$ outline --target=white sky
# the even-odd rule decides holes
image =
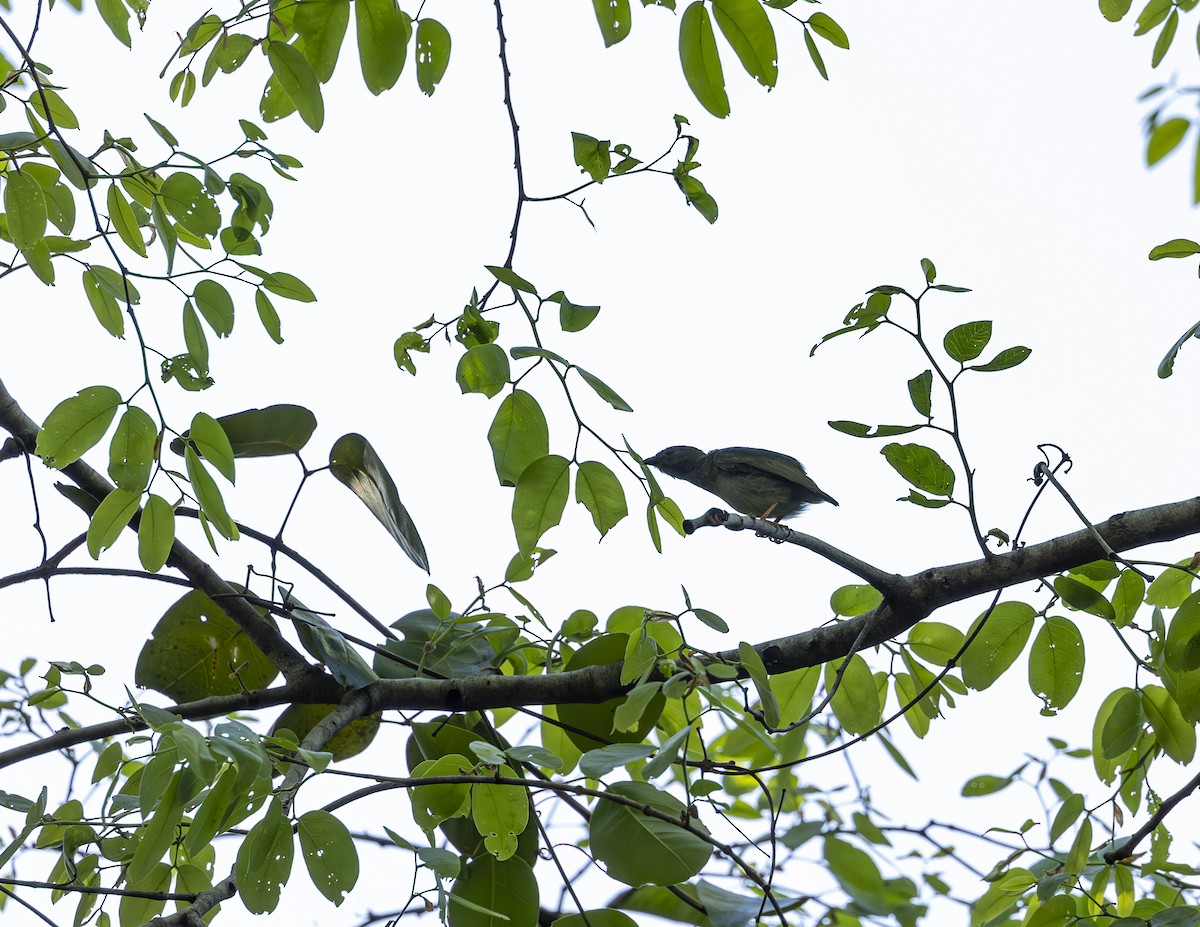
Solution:
[[[713,228],[685,206],[670,178],[633,177],[587,191],[591,228],[573,206],[528,205],[514,268],[540,287],[604,309],[585,334],[546,333],[548,346],[603,378],[636,408],[621,415],[579,389],[587,420],[619,445],[622,433],[644,454],[671,444],[766,446],[798,456],[841,507],[815,507],[798,526],[884,569],[905,573],[978,556],[961,511],[928,512],[892,501],[908,491],[870,443],[833,433],[826,420],[911,421],[905,381],[925,368],[911,346],[886,331],[809,350],[872,285],[920,286],[919,258],[932,258],[943,281],[975,290],[928,300],[926,322],[939,333],[963,320],[994,319],[992,353],[1018,343],[1035,351],[1020,369],[964,381],[961,397],[984,525],[1014,531],[1029,497],[1038,441],[1062,444],[1077,461],[1068,485],[1092,518],[1193,495],[1195,463],[1179,433],[1191,416],[1200,369],[1200,349],[1185,347],[1172,380],[1155,378],[1160,355],[1197,316],[1194,261],[1148,263],[1152,245],[1195,234],[1185,154],[1147,174],[1136,96],[1152,82],[1149,45],[1090,9],[1032,3],[1009,5],[863,2],[825,7],[851,36],[849,53],[824,45],[829,84],[807,62],[800,27],[775,17],[782,65],[777,91],[763,93],[721,46],[734,114],[718,123],[691,97],[677,65],[675,16],[635,4],[632,37],[605,51],[588,3],[510,2],[505,19],[529,193],[551,195],[580,181],[569,147],[571,130],[630,144],[636,156],[654,157],[673,135],[672,114],[686,114],[701,142],[699,175],[722,208]],[[392,364],[392,340],[431,314],[449,319],[507,252],[514,186],[490,3],[426,5],[454,36],[451,67],[432,101],[418,94],[409,63],[397,89],[375,100],[363,89],[350,37],[326,97],[326,125],[316,137],[295,117],[267,128],[270,145],[305,162],[295,186],[250,162],[234,163],[268,185],[277,208],[260,266],[298,273],[320,296],[313,306],[278,301],[286,345],[272,346],[243,297],[232,340],[213,347],[214,389],[197,396],[163,388],[180,431],[197,408],[220,414],[282,401],[308,405],[321,422],[305,460],[316,467],[339,434],[362,431],[383,455],[424,538],[436,582],[459,606],[500,577],[513,549],[509,491],[496,487],[485,434],[499,399],[460,395],[452,379],[458,346],[437,344],[415,380]],[[828,620],[828,594],[851,578],[802,551],[714,530],[652,550],[636,488],[627,484],[633,515],[597,547],[589,515],[575,503],[543,542],[560,553],[523,591],[554,621],[581,607],[604,615],[625,603],[681,610],[680,584],[734,627],[726,639],[694,627],[697,643],[716,648],[778,636]],[[1109,639],[1097,621],[1076,615],[1090,648],[1082,695],[1056,719],[1040,719],[1021,663],[991,691],[969,697],[921,743],[896,731],[923,783],[914,785],[871,745],[854,755],[879,807],[909,824],[959,814],[1017,827],[1038,805],[956,801],[963,780],[982,772],[1005,774],[1052,735],[1086,746],[1097,697],[1129,679],[1123,663],[1103,670]],[[221,75],[181,113],[156,81],[171,33],[189,24],[178,3],[157,5],[130,55],[95,18],[55,9],[36,44],[84,124],[77,148],[94,151],[104,128],[160,151],[140,113],[151,113],[199,156],[235,146],[238,116],[253,118],[266,66],[257,56],[233,77]],[[94,321],[70,264],[62,260],[53,291],[24,274],[6,280],[0,377],[35,419],[80,387],[105,382],[125,392],[137,383],[136,346],[111,340]],[[105,695],[119,701],[141,642],[177,590],[63,580],[54,583],[57,623],[47,623],[42,589],[30,585],[0,594],[10,670],[24,654],[106,664]],[[424,605],[425,580],[346,491],[325,476],[306,489],[287,538],[388,621]],[[231,502],[235,517],[272,532],[290,497],[293,463],[243,460]],[[0,573],[32,567],[39,554],[22,466],[0,466]],[[164,351],[182,352],[178,296],[146,284],[140,319]],[[59,544],[84,525],[41,479],[44,525]],[[285,898],[293,915],[328,924],[334,917],[297,870]],[[1048,498],[1030,522],[1029,542],[1078,528],[1065,504]],[[572,433],[546,376],[532,384],[552,420],[551,451],[570,455]],[[246,541],[223,559],[230,579],[266,558]],[[339,920],[404,900],[370,891],[355,894]],[[687,516],[700,515],[712,500],[686,484],[668,485]],[[1195,69],[1184,35],[1160,71]],[[312,608],[334,608],[297,570],[297,594]],[[841,759],[801,773],[831,784],[845,778]],[[530,343],[513,317],[501,323],[504,346]],[[363,809],[374,823],[392,814],[409,828],[407,806]],[[973,604],[935,617],[965,627],[980,608]],[[400,772],[376,747],[359,768]],[[18,107],[0,113],[0,132],[25,128]],[[104,562],[136,559],[128,537]],[[1177,561],[1192,548],[1175,544],[1154,556]],[[521,610],[497,593],[492,608]],[[334,622],[363,634],[352,616]]]

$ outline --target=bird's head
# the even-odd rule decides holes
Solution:
[[[671,446],[646,459],[645,463],[673,477],[686,479],[692,475],[705,459],[706,454],[696,447],[688,446]]]

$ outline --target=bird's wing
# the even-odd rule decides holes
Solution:
[[[839,505],[834,499],[818,487],[812,479],[807,475],[799,461],[788,455],[767,450],[741,447],[733,447],[714,451],[711,455],[717,467],[723,470],[738,470],[755,469],[775,475],[807,489],[817,496],[834,505]]]
[[[796,459],[784,454],[760,449],[740,447],[732,447],[713,451],[713,458],[718,467],[724,470],[741,469],[750,467],[765,471],[802,485],[816,487],[806,474],[802,466]]]

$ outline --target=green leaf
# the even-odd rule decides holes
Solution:
[[[499,281],[515,290],[524,292],[537,296],[537,291],[533,284],[517,274],[507,267],[491,265],[485,265],[486,269]]]
[[[829,421],[829,426],[835,430],[855,437],[868,438],[894,436],[914,432],[926,426],[922,424],[902,426],[898,425],[884,425],[872,426],[861,423],[849,421]]]
[[[809,27],[820,36],[838,47],[844,49],[850,49],[849,39],[843,29],[830,17],[826,13],[818,12],[812,15],[808,21]],[[933,284],[933,275],[927,271],[927,283]]]
[[[1157,67],[1163,60],[1171,45],[1177,29],[1179,19],[1177,10],[1172,9],[1163,26],[1155,43],[1152,55],[1152,67]]]
[[[416,33],[416,75],[419,88],[428,96],[432,96],[447,70],[451,52],[451,38],[447,29],[438,21],[423,17],[418,22]]]
[[[615,409],[619,411],[631,412],[634,410],[615,391],[597,377],[577,365],[575,369],[595,392]]]
[[[11,170],[5,177],[3,200],[8,226],[8,235],[15,246],[23,251],[31,248],[44,237],[47,223],[47,208],[43,189],[29,173]]]
[[[527,792],[518,786],[487,783],[477,783],[471,787],[471,813],[472,821],[479,834],[484,837],[485,848],[500,862],[513,857],[518,849],[518,837],[528,827],[530,814],[530,800]],[[496,774],[503,777],[516,777],[516,772],[506,764],[498,764],[496,768]]]
[[[625,495],[618,479],[608,467],[596,461],[587,461],[580,464],[576,476],[576,501],[583,504],[591,514],[596,528],[602,537],[628,514]]]
[[[113,389],[106,386],[95,386],[80,390],[77,395],[61,402],[51,411],[38,435],[35,452],[49,466],[59,470],[77,460],[104,437],[121,402],[121,396]]]
[[[1151,131],[1147,141],[1146,160],[1148,166],[1152,166],[1160,161],[1174,150],[1182,141],[1190,127],[1189,119],[1178,117],[1174,117],[1155,126]]]
[[[1166,258],[1184,258],[1200,252],[1200,244],[1187,239],[1174,239],[1153,248],[1149,254],[1149,259],[1154,261]]]
[[[595,13],[605,46],[609,47],[620,42],[629,35],[632,23],[629,0],[592,0]]]
[[[1020,364],[1029,357],[1032,352],[1030,348],[1022,346],[1017,346],[1003,350],[990,361],[985,364],[970,367],[971,370],[983,372],[995,372],[1011,368]]]
[[[1194,567],[1191,557],[1178,562],[1175,568],[1166,568],[1151,583],[1146,592],[1145,600],[1148,604],[1165,608],[1178,608],[1190,595],[1193,578],[1190,572]]]
[[[689,174],[676,176],[678,186],[685,195],[688,205],[696,209],[710,224],[716,223],[719,211],[716,201],[707,191],[703,183],[697,178]]]
[[[226,337],[231,333],[234,323],[234,305],[231,297],[223,285],[216,281],[207,279],[201,281],[196,285],[193,295],[194,302],[200,313],[218,337]]]
[[[140,831],[136,850],[127,864],[125,875],[129,884],[143,890],[145,880],[153,874],[160,861],[177,836],[177,829],[182,817],[184,802],[179,799],[179,788],[184,775],[183,770],[178,770],[171,776],[168,784],[162,794],[150,819]]]
[[[981,621],[985,621],[984,627],[969,645],[961,660],[963,682],[972,689],[981,690],[988,688],[1012,665],[1023,650],[1031,632],[1036,612],[1029,604],[1018,602],[1001,602],[993,609],[976,619],[967,635],[968,639]]]
[[[927,418],[931,417],[931,402],[932,370],[926,370],[908,381],[908,387],[910,398],[914,407],[919,414]]]
[[[171,272],[178,239],[174,226],[167,217],[163,200],[161,196],[155,196],[152,201],[151,212],[154,227],[163,245],[167,260],[167,273]]]
[[[939,666],[948,666],[951,660],[957,657],[965,641],[965,637],[959,629],[944,623],[933,621],[921,621],[912,627],[908,637],[908,645],[921,659]]]
[[[1034,695],[1042,699],[1047,710],[1055,711],[1064,707],[1073,699],[1081,684],[1085,660],[1084,641],[1076,625],[1066,617],[1048,616],[1035,638],[1029,654],[1029,683]]]
[[[954,493],[955,473],[935,451],[922,445],[893,443],[882,448],[881,452],[890,465],[905,479],[918,489],[936,495],[949,497]]]
[[[1175,361],[1179,351],[1187,340],[1194,338],[1200,338],[1200,321],[1188,328],[1173,345],[1158,365],[1157,372],[1159,378],[1167,378],[1172,375]]]
[[[324,104],[317,75],[303,53],[293,46],[278,42],[269,42],[266,51],[274,77],[296,107],[306,125],[315,132],[321,129],[324,119]]]
[[[948,355],[954,360],[961,363],[977,358],[989,342],[992,334],[992,323],[986,320],[966,323],[953,328],[944,336],[944,347]]]
[[[492,451],[496,473],[502,486],[515,486],[525,468],[534,460],[542,458],[549,453],[547,423],[540,406],[532,395],[518,388],[503,400],[488,431],[488,440]]]
[[[412,34],[411,19],[399,9],[396,0],[356,0],[354,7],[360,65],[365,84],[372,94],[377,95],[394,86],[402,71],[406,60],[407,46]]]
[[[1092,587],[1066,576],[1059,576],[1054,579],[1054,590],[1064,602],[1073,608],[1111,621],[1115,620],[1115,612],[1112,605],[1102,594]]]
[[[269,913],[275,910],[280,898],[281,888],[290,875],[294,854],[294,845],[290,821],[283,813],[279,797],[274,797],[264,818],[254,825],[239,846],[234,869],[240,898],[248,910],[255,914]]]
[[[1124,570],[1119,577],[1112,598],[1112,603],[1115,615],[1114,624],[1119,628],[1128,626],[1143,602],[1146,589],[1145,580],[1136,572],[1132,570]]]
[[[463,393],[481,393],[490,398],[502,391],[509,381],[511,373],[507,356],[502,348],[493,343],[476,345],[468,349],[459,361],[456,371],[456,379]]]
[[[602,183],[611,172],[611,142],[607,140],[602,141],[585,134],[571,132],[574,162],[597,183]],[[608,0],[596,0],[597,4]]]
[[[536,924],[539,907],[539,894],[538,885],[529,863],[517,855],[502,861],[489,853],[484,853],[464,865],[450,892],[447,910],[449,927],[531,927]]]
[[[681,829],[671,821],[644,814],[639,808],[600,799],[597,803],[589,824],[590,848],[612,878],[633,886],[648,884],[671,885],[686,881],[701,871],[712,855],[712,846],[698,835]],[[705,826],[671,795],[643,782],[619,782],[610,786],[607,791],[653,808],[676,820],[687,820],[691,826],[706,832]]]
[[[137,510],[140,500],[140,492],[114,488],[102,501],[92,516],[87,533],[87,545],[89,553],[93,559],[98,559],[101,552],[112,546]]]
[[[202,375],[207,375],[209,371],[209,349],[206,334],[191,300],[185,299],[182,322],[185,346],[189,357],[194,363],[198,373]]]
[[[139,494],[148,486],[154,460],[154,453],[158,438],[158,428],[148,413],[136,406],[130,406],[121,417],[110,444],[109,475],[118,488]]]
[[[1164,649],[1164,662],[1168,668],[1177,672],[1185,672],[1200,669],[1200,592],[1192,594],[1181,604],[1173,617],[1169,626]]]
[[[276,344],[282,344],[284,340],[281,333],[280,317],[266,293],[260,288],[255,291],[255,302],[260,321],[268,335]]]
[[[828,73],[821,54],[811,33],[808,29],[804,29],[804,39],[807,51],[816,69],[823,79],[828,80]]]
[[[361,688],[379,681],[379,676],[351,646],[342,634],[323,617],[307,609],[294,597],[284,592],[285,604],[288,609],[298,636],[306,650],[328,668],[331,675],[342,685],[351,690]]]
[[[303,43],[303,52],[321,84],[329,81],[334,71],[348,25],[350,8],[349,0],[305,0],[296,7],[293,24]],[[237,65],[228,69],[223,66],[221,70],[234,70]]]
[[[311,879],[321,894],[336,905],[340,905],[356,884],[359,873],[358,853],[347,827],[331,813],[318,809],[306,812],[297,820],[297,833],[304,861]]]
[[[165,208],[184,230],[200,237],[209,237],[217,234],[220,227],[220,212],[214,199],[204,191],[201,181],[191,174],[183,172],[175,172],[166,178],[160,190],[160,195]]]
[[[128,48],[131,48],[131,38],[128,25],[130,12],[122,0],[96,0],[96,7],[102,18],[114,36]]]
[[[85,294],[96,317],[107,332],[118,338],[124,338],[124,316],[114,296],[101,284],[99,279],[92,269],[83,271],[82,282]]]
[[[781,717],[780,706],[772,690],[769,676],[762,658],[752,645],[743,641],[738,644],[739,661],[751,679],[759,699],[759,707],[763,715],[763,722],[770,729],[778,729]]]
[[[190,445],[185,448],[185,463],[187,474],[203,515],[215,526],[220,534],[228,540],[236,540],[240,533],[227,511],[223,498],[215,481],[204,466],[195,450]]]
[[[1100,742],[1102,756],[1113,760],[1117,759],[1132,749],[1143,730],[1146,720],[1141,692],[1134,690],[1126,690],[1118,699],[1101,727]],[[1098,714],[1097,721],[1101,720]]]
[[[277,456],[297,453],[305,447],[315,430],[317,422],[312,412],[303,406],[288,404],[277,404],[260,409],[256,408],[220,417],[216,420],[227,437],[235,458]]]
[[[1196,747],[1196,738],[1194,725],[1183,718],[1179,707],[1164,688],[1156,685],[1146,685],[1142,690],[1144,712],[1151,728],[1163,749],[1172,759],[1181,764],[1188,764],[1194,759]]]
[[[235,482],[235,468],[233,448],[225,432],[220,424],[206,413],[198,412],[193,417],[188,434],[189,441],[203,458],[208,461],[231,483]]]
[[[713,0],[713,15],[723,35],[735,52],[747,73],[767,88],[773,88],[778,80],[777,51],[774,30],[762,5],[758,0]]]
[[[560,523],[569,493],[569,461],[559,455],[547,455],[526,466],[516,484],[512,509],[512,519],[519,548],[524,553],[529,552],[546,531]]]
[[[693,93],[706,110],[718,118],[724,118],[730,114],[730,107],[710,16],[702,0],[693,0],[684,13],[680,22],[679,53],[684,76]]]
[[[154,574],[163,567],[169,557],[175,534],[174,523],[174,510],[166,500],[155,494],[149,494],[140,518],[138,530],[139,540],[139,560],[143,568]]]
[[[1111,22],[1119,22],[1129,11],[1132,0],[1099,0],[1100,10],[1105,19]]]
[[[190,591],[171,605],[157,623],[139,653],[135,674],[135,685],[154,689],[179,702],[229,695],[264,688],[278,675],[278,670],[217,603],[199,591]],[[263,621],[274,627],[274,621],[264,609],[254,606]],[[245,593],[241,586],[231,585],[235,592]]]
[[[560,326],[564,332],[579,332],[588,327],[598,314],[601,306],[577,305],[573,303],[564,295],[560,295],[558,301],[560,305]]]
[[[91,270],[98,284],[105,289],[119,302],[134,305],[140,304],[140,294],[128,276],[124,276],[113,269],[100,265],[92,265]]]
[[[64,175],[78,189],[82,190],[94,186],[97,182],[97,177],[102,173],[92,161],[74,148],[52,137],[46,137],[42,143]]]
[[[841,661],[831,661],[825,665],[824,676],[826,688],[834,693],[829,706],[847,734],[865,734],[881,722],[882,705],[874,677],[868,665],[861,655],[853,654],[839,684],[834,689],[836,673]]]
[[[263,287],[272,293],[283,298],[307,303],[316,301],[316,297],[312,290],[301,280],[293,275],[282,272],[275,272],[263,275]]]
[[[330,473],[355,493],[388,531],[409,558],[422,569],[429,573],[429,563],[422,541],[410,516],[400,500],[395,484],[382,461],[368,441],[361,435],[352,433],[339,438],[330,451]]]
[[[119,236],[124,243],[142,257],[147,257],[146,246],[142,236],[133,210],[116,183],[112,183],[109,188],[107,202],[110,218]]]

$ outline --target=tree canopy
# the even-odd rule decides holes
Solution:
[[[919,7],[853,13],[798,0],[594,0],[593,4],[400,5],[396,0],[247,0],[221,8],[131,0],[16,0],[0,19],[0,231],[7,316],[0,346],[0,592],[8,644],[1,659],[0,910],[20,923],[189,924],[271,915],[356,925],[435,917],[455,927],[616,927],[662,920],[715,927],[749,924],[1200,925],[1196,740],[1200,711],[1200,503],[1191,469],[1158,459],[1188,456],[1195,315],[1158,318],[1117,304],[1128,279],[1161,302],[1200,253],[1184,212],[1132,212],[1113,234],[1048,202],[1087,173],[1077,137],[1054,139],[1022,168],[1041,185],[1000,268],[979,253],[1006,205],[1026,209],[1022,175],[1004,176],[988,155],[1011,142],[947,120],[935,93],[899,104],[885,74],[853,75],[862,52],[916,58]],[[645,463],[662,446],[704,442],[796,452],[839,504],[805,516],[814,533],[724,507]],[[1141,138],[1092,87],[1077,103],[1153,168],[1193,137],[1192,88],[1172,78],[1145,90]],[[1196,66],[1176,36],[1196,2],[1101,3],[1100,15],[1043,11],[1142,56],[1109,22],[1147,37],[1152,65]],[[1174,174],[1147,175],[1096,146],[1114,204],[1183,197]],[[945,82],[966,83],[1002,42],[1008,23],[945,54]],[[890,146],[924,136],[921,174]],[[1070,239],[1112,248],[1083,266]],[[1069,283],[1046,283],[1058,242]],[[852,89],[834,102],[816,95],[844,78]],[[821,174],[842,161],[853,184]],[[976,214],[954,199],[978,188]],[[1190,197],[1200,203],[1200,145]]]

